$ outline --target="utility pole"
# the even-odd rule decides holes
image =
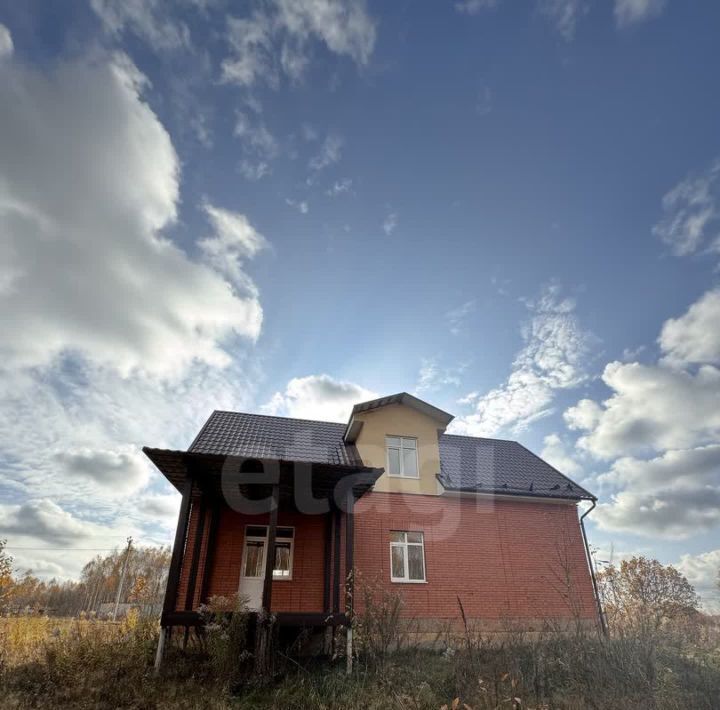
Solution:
[[[112,620],[116,622],[121,596],[122,590],[127,570],[127,567],[133,541],[132,537],[127,537],[127,546],[124,557],[121,574],[118,586]]]

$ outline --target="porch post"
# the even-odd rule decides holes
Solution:
[[[266,553],[264,581],[262,599],[262,609],[269,614],[271,610],[273,571],[275,559],[276,536],[279,502],[279,484],[275,483],[272,487],[272,492],[271,496],[272,500],[268,530],[267,549]]]
[[[327,612],[331,611],[330,602],[331,567],[332,545],[332,512],[328,512],[325,517],[324,544],[323,599],[323,612]]]
[[[201,582],[200,603],[204,603],[208,596],[209,591],[209,587],[214,559],[217,534],[221,512],[220,497],[214,497],[210,514],[211,516],[208,533],[206,558]]]
[[[270,516],[266,549],[265,572],[262,599],[262,607],[257,616],[255,648],[255,670],[259,677],[265,679],[271,678],[274,673],[274,650],[275,626],[271,614],[273,573],[275,557],[276,536],[279,502],[279,484],[275,483],[272,487]]]
[[[341,524],[340,511],[336,509],[333,512],[334,540],[334,557],[333,561],[334,565],[333,582],[333,614],[339,613],[340,595],[340,564],[341,542]]]
[[[345,614],[347,618],[346,647],[346,670],[348,674],[352,673],[353,663],[353,617],[354,595],[354,495],[351,487],[347,494],[346,505],[346,546],[345,557],[346,579]]]
[[[163,617],[167,614],[174,611],[176,602],[184,552],[191,507],[191,497],[193,485],[193,478],[188,474],[185,481],[174,543],[173,547],[163,608]]]
[[[190,474],[186,474],[185,483],[183,488],[182,497],[172,554],[161,617],[161,627],[154,665],[154,673],[159,673],[164,653],[165,643],[170,631],[167,622],[166,615],[174,611],[176,602],[185,544],[190,514],[193,480]]]
[[[193,610],[195,596],[197,576],[199,566],[205,528],[206,511],[207,507],[206,495],[201,489],[199,497],[199,504],[195,529],[195,537],[185,603],[185,610]]]

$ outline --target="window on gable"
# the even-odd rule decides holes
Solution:
[[[394,476],[412,478],[418,478],[418,467],[417,442],[416,438],[406,437],[386,436],[387,463],[387,471],[390,476]]]
[[[425,582],[424,544],[423,532],[398,531],[392,531],[390,539],[391,569],[391,582]]]

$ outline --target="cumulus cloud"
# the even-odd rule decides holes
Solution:
[[[262,311],[254,290],[244,293],[208,266],[193,261],[161,233],[175,220],[179,193],[179,163],[168,134],[141,95],[146,80],[125,56],[108,61],[68,63],[46,73],[7,64],[0,72],[0,103],[5,107],[0,118],[0,229],[5,237],[0,248],[0,316],[5,328],[0,353],[6,366],[45,366],[60,354],[77,352],[128,373],[137,368],[158,373],[174,372],[195,360],[220,365],[230,362],[219,341],[234,334],[256,339],[261,327]]]
[[[214,206],[205,201],[203,208],[213,229],[213,234],[199,241],[198,246],[209,264],[220,273],[224,274],[230,281],[243,292],[252,294],[257,299],[257,290],[249,277],[244,270],[245,261],[253,258],[259,252],[268,247],[268,242],[250,223],[246,215]]]
[[[572,299],[561,298],[559,287],[554,285],[545,289],[538,299],[527,304],[531,314],[530,320],[521,330],[525,345],[516,356],[511,373],[505,383],[485,394],[473,398],[475,413],[455,419],[451,426],[459,433],[481,436],[492,436],[503,430],[520,431],[534,421],[550,413],[556,391],[575,388],[587,379],[586,361],[593,338],[588,332],[582,329],[575,313],[575,304]]]
[[[706,329],[716,327],[717,292],[711,291],[704,295],[679,318],[668,320],[663,326],[659,340],[661,356],[657,364],[612,362],[606,366],[602,378],[613,394],[601,403],[586,398],[564,412],[569,428],[583,432],[577,445],[599,459],[612,461],[609,469],[597,477],[598,484],[614,491],[612,498],[598,507],[597,520],[603,529],[679,538],[710,529],[720,524],[720,447],[717,443],[720,436],[720,368],[703,361],[717,362],[718,356],[715,333]]]
[[[610,459],[629,453],[650,453],[671,448],[684,448],[710,442],[720,436],[720,409],[717,404],[720,396],[720,370],[711,366],[702,366],[695,374],[654,365],[614,362],[606,366],[601,379],[612,391],[612,395],[600,404],[590,400],[582,400],[565,412],[565,420],[571,429],[587,432],[578,440],[578,445],[599,458]]]
[[[701,363],[720,364],[720,289],[714,289],[704,294],[697,302],[693,304],[683,316],[666,321],[662,328],[658,343],[665,354],[662,362],[677,366]]]
[[[376,398],[377,394],[354,383],[336,379],[326,374],[321,374],[291,379],[283,392],[276,392],[262,410],[269,414],[309,419],[344,422],[348,419],[353,405],[358,403]]]
[[[646,492],[638,489],[629,489],[616,494],[609,503],[600,503],[593,517],[602,529],[639,534],[644,536],[674,539],[683,539],[702,531],[710,530],[720,524],[720,488],[684,488],[679,490],[667,489]]]
[[[540,455],[547,462],[565,475],[574,476],[582,473],[582,468],[570,452],[568,445],[558,433],[551,433],[544,438],[543,443],[543,448]]]
[[[615,0],[614,12],[617,25],[622,28],[654,18],[662,14],[667,4],[667,0]]]
[[[8,28],[4,24],[0,23],[0,61],[12,55],[14,50],[12,36]]]
[[[653,227],[653,233],[669,246],[676,255],[685,256],[703,250],[716,252],[720,251],[720,159],[714,161],[706,171],[700,174],[691,174],[675,186],[663,197],[662,204],[664,213],[662,219]]]
[[[149,480],[150,468],[148,461],[139,450],[128,447],[124,450],[103,450],[87,448],[61,450],[54,454],[53,458],[59,469],[56,473],[67,476],[68,479],[77,478],[92,482],[98,486],[110,489],[113,494],[121,495],[134,492],[145,486]]]
[[[540,12],[552,23],[555,28],[566,41],[572,41],[574,38],[577,24],[581,17],[588,12],[589,6],[587,0],[539,0],[538,8]]]
[[[720,568],[720,548],[695,555],[689,554],[682,555],[677,567],[694,587],[703,600],[703,605],[709,613],[720,613],[720,591],[718,587],[718,572]]]
[[[310,62],[310,49],[313,41],[321,42],[328,50],[341,56],[347,56],[361,66],[368,62],[374,47],[376,35],[375,23],[368,14],[363,0],[273,0],[259,6],[247,17],[228,17],[228,41],[232,52],[222,63],[223,80],[249,87],[261,81],[277,88],[282,77],[295,81],[301,78]]]

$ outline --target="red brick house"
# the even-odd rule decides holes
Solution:
[[[489,630],[501,629],[508,623],[530,629],[548,621],[562,623],[578,619],[587,625],[602,624],[579,504],[586,500],[594,507],[596,497],[516,442],[445,434],[453,416],[405,392],[356,405],[346,424],[220,411],[214,411],[186,452],[144,448],[145,453],[183,495],[162,619],[163,628],[199,624],[197,607],[212,595],[244,595],[251,609],[270,610],[281,625],[315,626],[344,624],[363,601],[357,586],[368,583],[400,594],[404,613],[428,630],[459,621],[459,599],[469,620]]]

